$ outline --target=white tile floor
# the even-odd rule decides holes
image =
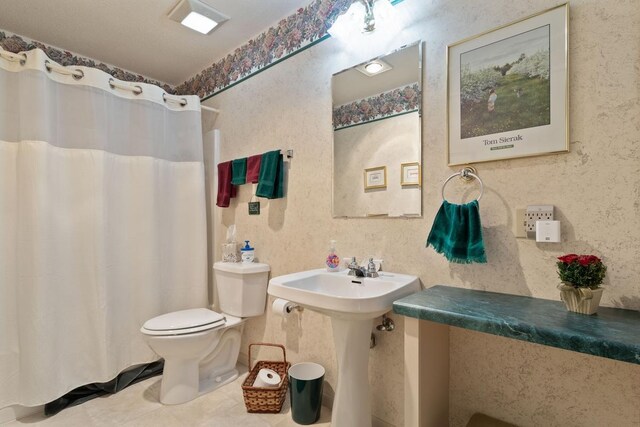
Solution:
[[[94,399],[83,404],[66,409],[51,417],[37,414],[2,425],[2,427],[48,426],[75,427],[103,426],[134,427],[158,426],[189,427],[211,426],[220,427],[266,427],[275,426],[282,427],[299,425],[292,420],[288,393],[281,414],[247,414],[244,404],[241,385],[246,376],[246,367],[237,365],[241,374],[237,380],[183,405],[163,406],[158,400],[161,376],[154,377],[129,387],[116,394]],[[321,413],[321,419],[314,425],[330,427],[331,410],[323,406]]]

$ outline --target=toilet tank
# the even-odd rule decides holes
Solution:
[[[241,263],[215,262],[214,267],[215,284],[217,291],[218,305],[221,312],[238,317],[249,317],[262,315],[265,311],[270,265],[261,263]]]

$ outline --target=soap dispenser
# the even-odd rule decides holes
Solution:
[[[245,241],[245,245],[241,250],[241,258],[243,263],[252,263],[254,260],[254,256],[255,252],[253,247],[250,247],[249,243],[249,239]]]
[[[338,272],[340,269],[340,258],[336,252],[336,241],[331,239],[330,244],[329,253],[326,258],[326,267],[328,272]]]

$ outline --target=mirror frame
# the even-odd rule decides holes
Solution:
[[[423,85],[424,74],[423,70],[424,64],[424,40],[418,40],[414,42],[405,44],[388,52],[351,66],[332,74],[330,87],[332,96],[331,110],[332,126],[331,177],[332,175],[331,202],[331,213],[333,219],[348,218],[361,219],[378,218],[399,219],[422,218],[424,214],[423,210],[424,192],[422,183],[421,181],[419,186],[420,190],[420,204],[419,215],[402,215],[398,216],[378,215],[361,216],[341,215],[335,215],[335,140],[333,122],[333,111],[334,107],[333,100],[333,94],[334,78],[340,74],[375,60],[380,59],[404,49],[417,46],[418,50],[418,69],[419,75],[418,82],[418,86],[420,90],[420,98],[418,110],[419,126],[419,156],[421,176],[420,179],[422,181],[424,160],[423,157],[423,134],[424,83]]]

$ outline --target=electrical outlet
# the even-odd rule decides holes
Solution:
[[[536,221],[550,221],[554,220],[554,205],[531,205],[527,207],[524,220],[525,224],[525,230],[528,235],[532,234],[535,235],[536,229]]]

